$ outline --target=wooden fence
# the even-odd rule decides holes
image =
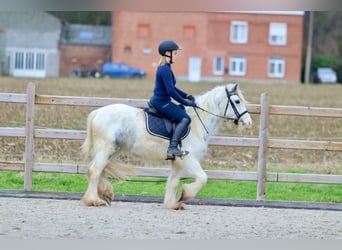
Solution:
[[[220,179],[257,181],[257,191],[256,200],[265,200],[265,189],[266,181],[279,182],[326,183],[327,184],[342,184],[342,175],[312,174],[268,173],[267,171],[267,152],[269,148],[282,149],[303,149],[333,151],[342,151],[342,142],[283,139],[270,138],[268,130],[269,120],[269,115],[274,115],[342,118],[342,108],[326,108],[310,107],[269,105],[269,95],[264,93],[261,96],[260,104],[249,104],[248,109],[251,114],[260,114],[260,122],[259,137],[252,138],[215,136],[211,137],[209,141],[209,145],[237,146],[242,147],[251,147],[258,148],[258,167],[257,172],[205,170],[209,179]],[[25,137],[25,161],[20,163],[6,162],[0,162],[0,169],[9,170],[21,170],[25,172],[24,177],[24,190],[30,191],[32,187],[32,171],[75,173],[86,173],[87,166],[71,164],[35,163],[34,158],[34,138],[51,138],[83,140],[86,136],[86,130],[44,129],[34,127],[34,113],[36,104],[81,106],[98,107],[114,103],[123,103],[138,107],[146,107],[146,100],[142,99],[95,98],[90,97],[38,95],[35,92],[35,84],[28,82],[26,94],[6,93],[0,93],[0,102],[15,103],[21,103],[26,104],[26,127],[0,127],[0,136],[5,137]],[[164,177],[168,176],[170,170],[161,168],[139,168],[136,169],[137,176]]]

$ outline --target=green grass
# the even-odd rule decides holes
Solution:
[[[266,188],[266,200],[296,201],[329,202],[342,202],[342,185],[322,184],[275,183],[268,182]],[[209,180],[206,186],[202,188],[197,197],[202,198],[242,199],[256,200],[257,183],[252,181]],[[32,191],[39,191],[70,192],[85,192],[87,185],[87,180],[85,175],[79,174],[44,173],[34,172],[32,182]],[[163,196],[165,190],[166,178],[153,178],[131,177],[125,182],[112,181],[114,188],[116,194],[131,195],[154,196]],[[23,190],[24,180],[23,172],[13,171],[0,171],[0,189]],[[182,179],[179,184],[192,182],[194,180],[188,179]]]

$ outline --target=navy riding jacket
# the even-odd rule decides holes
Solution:
[[[155,94],[151,97],[150,102],[158,111],[160,113],[170,119],[180,122],[185,118],[188,123],[192,122],[190,117],[183,108],[176,104],[171,101],[171,97],[178,102],[183,105],[188,106],[188,102],[186,98],[188,94],[180,89],[176,88],[176,81],[170,64],[166,64],[158,67],[156,74],[155,87],[153,93]]]
[[[188,94],[185,92],[179,89],[175,86],[176,84],[176,80],[172,70],[170,64],[165,64],[158,67],[156,74],[155,86],[154,91],[154,97],[161,101],[163,98],[164,100],[162,101],[171,101],[171,97],[178,102],[183,105],[188,106],[188,102],[186,98]]]

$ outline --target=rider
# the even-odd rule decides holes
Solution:
[[[171,139],[167,153],[167,159],[172,159],[176,156],[181,156],[187,153],[178,149],[178,144],[180,143],[181,137],[188,127],[191,122],[191,118],[186,112],[182,105],[196,107],[195,98],[192,96],[181,90],[176,87],[176,80],[172,70],[171,65],[173,63],[178,51],[180,48],[177,43],[171,40],[165,40],[160,43],[158,48],[161,58],[156,73],[155,85],[153,95],[150,100],[150,102],[157,111],[166,117],[176,122],[176,126]],[[181,104],[180,106],[171,101],[171,98]]]

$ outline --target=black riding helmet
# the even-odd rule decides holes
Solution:
[[[176,50],[180,50],[180,48],[177,43],[172,40],[165,40],[160,43],[158,49],[160,55],[162,56],[166,56],[170,58],[170,63],[174,62],[172,60],[172,51]],[[171,52],[171,56],[170,56],[164,54],[168,51],[170,51]]]

